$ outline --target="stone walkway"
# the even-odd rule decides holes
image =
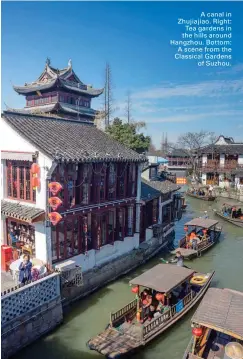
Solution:
[[[1,271],[1,292],[2,292],[13,287],[17,285],[17,279],[16,281],[14,280],[13,279],[12,275],[8,272]]]

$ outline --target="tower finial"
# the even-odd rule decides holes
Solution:
[[[46,59],[46,65],[49,66],[51,62],[50,58],[48,56]]]
[[[68,67],[71,68],[72,68],[72,60],[70,58],[68,62]]]

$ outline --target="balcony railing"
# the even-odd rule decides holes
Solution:
[[[240,164],[236,161],[226,161],[223,163],[218,162],[220,161],[214,160],[210,160],[206,163],[203,163],[199,164],[199,167],[202,172],[205,171],[219,172],[230,171],[234,170],[243,169],[243,164]]]

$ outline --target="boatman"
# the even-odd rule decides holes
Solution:
[[[176,266],[183,267],[184,267],[184,258],[179,250],[178,252],[177,250],[176,254],[175,258],[174,258],[169,261],[167,261],[167,265],[169,263],[175,263],[178,265]]]

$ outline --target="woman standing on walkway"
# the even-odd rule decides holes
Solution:
[[[24,255],[23,260],[20,265],[19,268],[19,282],[24,285],[25,284],[32,279],[31,272],[32,267],[32,263],[30,261],[30,256],[28,255]]]

